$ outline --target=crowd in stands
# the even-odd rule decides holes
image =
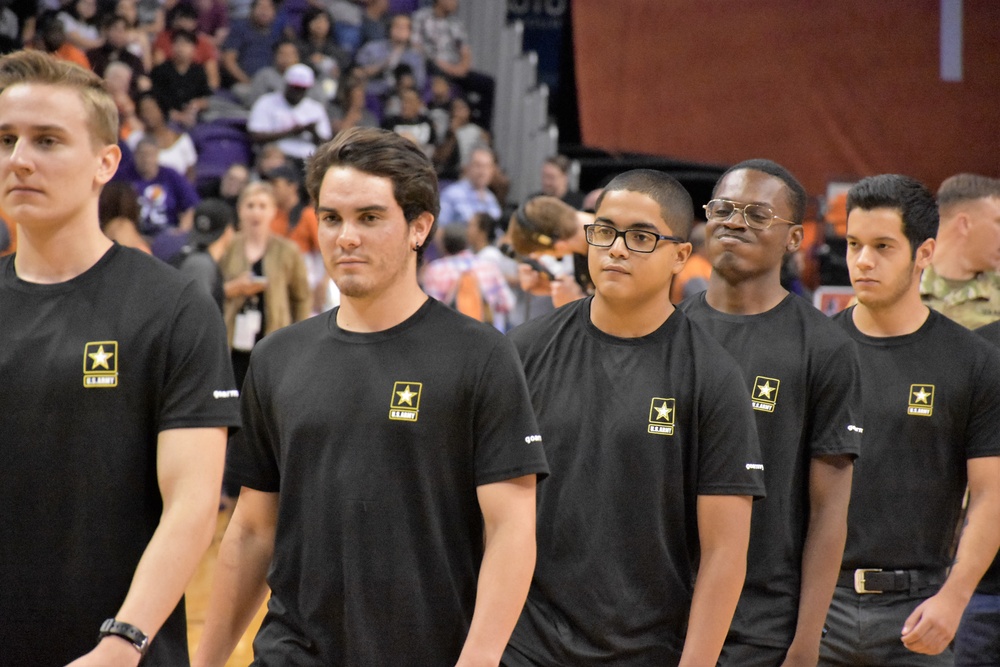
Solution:
[[[270,231],[299,249],[307,279],[309,313],[337,304],[336,290],[325,277],[316,239],[316,220],[302,185],[304,164],[316,147],[344,129],[356,126],[380,126],[415,141],[432,160],[442,184],[438,234],[425,255],[431,291],[442,300],[454,301],[459,279],[474,253],[491,266],[476,269],[488,318],[503,330],[585,293],[588,284],[577,263],[542,258],[553,281],[497,251],[498,238],[517,203],[508,201],[509,180],[499,167],[490,132],[494,81],[473,69],[473,47],[457,14],[458,0],[72,0],[35,0],[8,5],[0,14],[0,50],[39,49],[87,67],[103,77],[118,106],[123,162],[106,198],[115,204],[104,219],[108,236],[174,262],[191,242],[196,206],[208,198],[226,202],[238,226],[245,221],[237,202],[249,183],[268,182],[275,205]],[[807,222],[803,250],[788,259],[784,276],[787,287],[806,296],[822,283],[847,284],[846,272],[838,263],[836,223],[843,201],[827,206],[827,221]],[[556,154],[542,165],[539,192],[579,211],[593,210],[597,191],[586,196],[570,187],[570,160]],[[710,268],[698,251],[703,229],[694,228],[695,253],[673,286],[676,301],[705,287]],[[16,248],[16,233],[0,224],[0,252]],[[447,227],[461,226],[446,236]]]

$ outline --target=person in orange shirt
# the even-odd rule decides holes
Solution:
[[[313,312],[321,312],[326,299],[327,281],[319,252],[318,231],[318,222],[314,208],[303,198],[301,193],[302,173],[293,166],[285,164],[266,173],[264,178],[272,184],[277,205],[277,213],[271,223],[272,232],[295,242],[303,254],[308,270],[310,289],[313,294]]]
[[[38,21],[38,32],[33,48],[45,51],[57,58],[74,63],[89,70],[90,63],[84,51],[70,43],[67,39],[64,27],[62,23],[54,12],[42,14]]]
[[[712,270],[712,265],[704,255],[705,237],[705,223],[697,223],[691,230],[689,241],[692,245],[692,251],[684,267],[675,277],[671,286],[670,299],[672,303],[678,304],[686,298],[692,295],[706,290]]]

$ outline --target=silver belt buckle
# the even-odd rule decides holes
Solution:
[[[854,573],[854,589],[856,593],[863,594],[882,593],[883,591],[870,589],[866,588],[866,574],[870,572],[882,572],[883,570],[879,568],[863,568],[861,569],[856,569]]]

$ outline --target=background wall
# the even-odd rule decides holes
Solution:
[[[935,189],[945,177],[964,170],[1000,177],[1000,1],[964,0],[962,82],[943,82],[940,76],[940,0],[811,0],[754,0],[748,3],[729,0],[574,0],[572,10],[582,143],[612,151],[635,151],[703,162],[730,164],[751,157],[769,157],[792,169],[812,194],[823,194],[828,181],[888,172],[907,173]]]

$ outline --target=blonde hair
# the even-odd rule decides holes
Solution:
[[[249,183],[241,190],[237,200],[237,210],[242,207],[243,203],[252,196],[259,194],[266,194],[277,206],[277,199],[272,184],[264,181],[254,181]]]
[[[510,219],[508,226],[508,235],[514,250],[523,255],[550,249],[555,241],[567,239],[577,233],[578,225],[576,218],[576,210],[556,197],[541,195],[527,200]]]
[[[118,110],[102,79],[92,72],[72,63],[57,59],[41,52],[32,50],[23,50],[0,57],[0,95],[9,87],[21,84],[37,84],[71,88],[78,92],[88,117],[88,124],[94,144],[98,147],[118,144]]]

